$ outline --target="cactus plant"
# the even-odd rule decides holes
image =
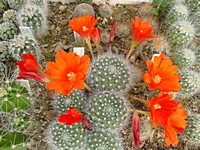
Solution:
[[[116,33],[115,31],[116,35],[116,36],[121,37],[125,37],[129,35],[130,31],[129,26],[126,24],[120,23],[116,25]]]
[[[86,3],[82,3],[78,5],[77,5],[74,11],[74,16],[77,17],[83,16],[85,14],[91,15],[90,16],[95,14],[94,10],[92,6]]]
[[[113,9],[111,8],[112,7],[106,4],[102,5],[104,6],[99,7],[99,12],[102,17],[107,18],[111,17],[113,13]]]
[[[200,11],[191,15],[191,19],[190,19],[192,22],[196,29],[196,33],[194,34],[199,35],[200,33]]]
[[[173,47],[183,47],[189,44],[192,40],[194,36],[195,32],[195,30],[193,26],[190,22],[186,21],[179,21],[174,23],[169,27],[168,32],[168,39],[170,43],[171,43]]]
[[[4,1],[5,0],[0,0],[0,17],[2,15],[6,8]]]
[[[12,81],[11,82],[7,81],[1,86],[0,105],[0,107],[2,111],[6,112],[10,112],[14,110],[22,110],[27,109],[30,105],[30,101],[28,91],[22,86]]]
[[[17,35],[17,29],[15,25],[13,23],[9,22],[4,22],[0,24],[0,39],[4,40],[8,40],[13,38],[16,33]]]
[[[195,60],[196,57],[194,52],[192,50],[185,48],[187,49],[184,49],[177,53],[173,56],[173,61],[175,65],[178,65],[179,69],[183,69],[188,68],[192,65],[194,64]]]
[[[88,109],[88,113],[95,125],[105,129],[106,128],[113,129],[121,127],[121,126],[124,122],[127,116],[127,109],[124,98],[115,93],[109,92],[103,92],[96,95],[94,95],[89,104]]]
[[[194,143],[199,143],[200,139],[200,116],[194,115],[189,115],[188,119],[187,117],[188,125],[185,131],[185,136],[187,140],[188,141]]]
[[[25,2],[24,0],[7,0],[10,8],[17,10],[20,9]]]
[[[57,113],[62,114],[66,112],[66,110],[70,107],[68,106],[73,107],[74,107],[78,109],[79,110],[83,110],[83,105],[84,107],[83,103],[84,101],[83,97],[83,93],[82,91],[74,90],[73,91],[70,95],[66,96],[64,96],[60,94],[55,96],[54,105],[55,108]]]
[[[1,131],[0,129],[0,149],[5,150],[27,150],[27,136],[21,133],[19,133],[11,131]]]
[[[174,22],[183,20],[187,19],[188,15],[189,15],[188,10],[186,6],[182,4],[178,4],[176,5],[171,9],[167,15],[167,21],[169,24],[174,23]]]
[[[129,68],[130,68],[129,64],[126,62],[124,58],[120,58],[118,55],[110,54],[105,54],[105,55],[100,57],[92,64],[91,69],[91,74],[89,79],[92,85],[96,87],[101,90],[112,90],[119,91],[126,90],[131,80],[131,76],[130,78],[131,73]],[[132,74],[133,76],[135,75],[133,74]]]
[[[11,59],[11,54],[9,49],[8,48],[9,42],[5,41],[0,41],[0,59],[1,61],[5,61]]]
[[[11,9],[12,10],[8,10],[4,12],[3,16],[3,20],[6,22],[10,22],[17,23],[17,17],[16,19],[17,15],[17,12],[16,11]]]
[[[6,65],[4,63],[0,62],[0,78],[4,77],[6,70]]]
[[[40,53],[37,45],[35,41],[32,39],[26,36],[19,35],[17,36],[13,39],[11,41],[9,47],[9,49],[12,54],[13,58],[17,60],[21,59],[22,54],[26,53],[30,53],[34,54],[38,59],[39,52]]]
[[[185,4],[186,4],[189,9],[191,14],[199,11],[200,9],[200,1],[198,0],[186,0]]]
[[[121,150],[122,148],[120,144],[121,141],[115,137],[117,136],[113,134],[108,132],[97,131],[93,131],[93,132],[89,134],[87,138],[86,149],[89,150]]]
[[[199,85],[200,79],[200,74],[196,73],[195,71],[189,70],[185,70],[181,72],[180,71],[181,78],[182,76],[180,83],[180,84],[182,88],[180,92],[183,95],[187,97],[190,97],[196,93],[200,90],[200,83]]]
[[[47,142],[49,143],[49,147],[50,149],[63,150],[77,150],[83,148],[84,144],[84,134],[85,136],[84,130],[81,123],[77,123],[73,125],[69,126],[68,126],[65,124],[61,124],[56,122],[52,122],[52,123],[49,127],[48,141]]]

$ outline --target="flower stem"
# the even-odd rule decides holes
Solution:
[[[141,114],[143,114],[149,117],[150,117],[150,112],[139,110],[134,108],[130,110],[134,112],[135,111]]]
[[[147,100],[142,99],[135,96],[131,94],[128,94],[128,96],[130,99],[134,99],[140,102],[145,104],[146,105],[150,102]]]
[[[131,54],[135,48],[139,43],[135,42],[132,42],[131,47],[128,54],[126,56],[126,60],[128,60]]]
[[[94,56],[92,49],[90,38],[86,38],[85,41],[89,48],[92,58],[93,60]]]
[[[109,47],[109,51],[112,52],[112,42],[110,42]]]
[[[148,84],[145,82],[141,83],[139,83],[131,85],[134,87],[138,87],[145,86]]]
[[[92,92],[91,87],[90,89],[89,85],[87,85],[84,81],[84,87],[90,92]]]

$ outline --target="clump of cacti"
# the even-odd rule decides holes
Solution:
[[[90,103],[89,104],[88,109],[88,113],[95,125],[97,126],[105,129],[106,128],[113,129],[118,128],[122,126],[127,116],[127,109],[124,98],[120,96],[119,97],[117,93],[107,92],[103,92],[93,96]]]
[[[189,70],[185,70],[181,72],[180,71],[181,79],[180,84],[182,88],[181,89],[180,93],[182,94],[180,95],[183,95],[187,97],[190,97],[196,93],[200,90],[200,83],[199,85],[200,79],[200,74],[194,71],[187,69]]]
[[[174,54],[173,57],[173,63],[179,67],[179,69],[184,69],[188,68],[192,65],[194,64],[196,58],[195,53],[194,51],[187,48],[180,50],[179,52]]]
[[[40,54],[39,49],[36,42],[32,39],[26,36],[19,35],[15,37],[15,38],[11,40],[9,47],[9,49],[12,54],[13,58],[17,60],[21,59],[22,54],[26,53],[30,53],[34,54],[38,59],[39,52]]]
[[[194,36],[195,32],[194,26],[189,22],[187,21],[179,21],[174,23],[169,27],[168,32],[168,39],[172,46],[175,47],[183,47],[188,45],[192,40]]]
[[[128,25],[123,23],[120,23],[116,25],[116,33],[115,31],[116,35],[116,36],[121,37],[125,37],[129,35],[130,31],[130,29]]]
[[[92,85],[98,89],[103,90],[110,90],[117,91],[126,90],[131,80],[131,71],[129,64],[125,60],[124,58],[120,58],[119,56],[115,55],[111,54],[113,55],[106,54],[106,55],[100,57],[92,64],[91,68],[91,72],[90,76],[89,81]],[[133,74],[132,74],[133,77],[135,75]]]
[[[86,3],[82,3],[78,5],[77,5],[74,11],[74,16],[77,17],[83,16],[85,14],[91,15],[90,16],[95,14],[94,10],[92,6]]]
[[[0,39],[4,40],[8,40],[13,38],[15,34],[16,36],[17,33],[17,27],[15,26],[16,25],[10,22],[4,22],[0,24]]]
[[[120,150],[122,149],[121,145],[121,141],[115,137],[117,136],[109,132],[98,131],[94,131],[88,135],[87,138],[86,149],[89,150],[98,150],[96,149],[101,150]]]
[[[3,16],[3,20],[6,22],[10,22],[17,23],[17,17],[16,19],[17,15],[17,12],[16,11],[11,9],[12,10],[8,10],[4,12]]]
[[[111,17],[113,13],[113,10],[111,6],[106,4],[100,7],[99,8],[99,12],[102,17],[107,18]]]
[[[188,123],[188,127],[187,125],[185,132],[185,136],[188,142],[195,143],[199,143],[200,139],[200,116],[192,114],[187,118]]]
[[[82,126],[82,123],[77,123],[73,125],[69,126],[68,126],[65,124],[61,124],[56,122],[52,122],[52,123],[49,127],[48,139],[47,142],[49,143],[49,147],[50,149],[63,150],[72,149],[76,150],[81,149],[84,147],[85,141],[85,135],[84,130]]]
[[[7,81],[3,83],[2,84],[0,90],[1,95],[0,96],[0,109],[4,112],[10,112],[14,110],[23,110],[27,109],[30,105],[30,98],[28,92],[26,88],[12,81]]]
[[[5,61],[11,59],[11,57],[12,57],[9,49],[8,48],[9,42],[7,41],[0,41],[0,59],[1,61]]]
[[[25,2],[25,0],[7,0],[10,8],[17,10],[21,8]]]
[[[178,4],[173,7],[172,8],[167,15],[167,21],[169,24],[174,23],[174,22],[183,20],[187,19],[188,15],[189,15],[188,10],[186,6],[182,4]]]
[[[60,94],[55,96],[54,101],[54,107],[56,111],[58,114],[62,114],[66,112],[66,110],[70,107],[74,107],[78,109],[79,110],[83,110],[84,102],[83,96],[83,92],[82,91],[74,90],[73,91],[70,95],[66,96],[64,96]]]
[[[198,0],[186,0],[185,4],[188,6],[188,10],[189,9],[191,14],[199,11],[200,9],[200,1]]]

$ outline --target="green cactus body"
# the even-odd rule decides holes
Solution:
[[[97,88],[101,90],[117,91],[126,90],[131,79],[130,78],[129,66],[128,65],[125,60],[120,59],[118,56],[113,55],[109,56],[108,54],[97,59],[97,61],[92,65],[91,70],[90,82]]]
[[[9,49],[8,48],[9,42],[5,41],[0,41],[0,60],[2,61],[6,61],[10,59],[12,58],[10,57],[12,57]]]
[[[9,22],[17,23],[17,18],[16,20],[17,14],[16,16],[17,12],[14,10],[8,10],[6,11],[5,11],[3,15],[3,19],[4,21]]]
[[[198,0],[186,0],[186,4],[188,8],[189,9],[191,14],[199,11],[200,9],[200,1]]]
[[[10,8],[17,10],[20,9],[25,2],[24,0],[8,0],[8,5],[9,3]]]
[[[5,0],[0,0],[0,17],[2,15],[6,8],[4,1]]]
[[[116,33],[115,31],[116,35],[116,36],[121,37],[125,37],[129,35],[130,31],[130,30],[127,24],[120,23],[116,25]]]
[[[168,39],[170,43],[171,43],[173,47],[183,47],[189,44],[192,40],[194,36],[194,28],[192,24],[190,22],[186,21],[178,21],[180,22],[176,22],[169,27],[168,32]]]
[[[1,87],[0,92],[0,106],[1,110],[5,112],[9,112],[15,110],[23,110],[27,109],[30,105],[30,101],[28,92],[25,87],[24,87],[20,85],[15,83],[16,82],[12,82],[10,83],[6,83]]]
[[[84,145],[84,134],[85,136],[84,130],[81,123],[77,123],[73,125],[69,126],[65,125],[67,124],[54,123],[54,121],[51,129],[50,127],[49,133],[50,139],[53,140],[52,143],[48,143],[51,145],[51,148],[55,148],[57,150],[80,150]],[[50,140],[47,141],[50,142]]]
[[[173,57],[173,61],[175,65],[178,65],[179,69],[184,69],[188,68],[192,65],[194,64],[195,60],[196,57],[194,52],[192,50],[188,49],[184,49],[174,55]]]
[[[198,143],[200,140],[200,117],[198,116],[190,116],[187,118],[188,124],[187,128],[186,126],[185,135],[186,139],[190,142],[194,143]]]
[[[121,127],[125,120],[127,116],[127,110],[124,99],[116,94],[117,93],[107,92],[103,92],[94,96],[89,104],[88,109],[89,107],[88,113],[95,125],[105,129],[106,128],[113,129]]]
[[[199,35],[200,33],[200,11],[191,15],[191,20],[193,23],[196,29],[196,34]]]
[[[200,75],[197,73],[191,70],[186,70],[182,72],[180,72],[181,78],[180,84],[181,86],[182,87],[180,92],[187,97],[189,97],[195,94],[199,90],[200,86],[199,81],[200,83]]]
[[[98,131],[94,131],[88,135],[87,140],[86,146],[86,150],[119,150],[121,149],[120,142],[116,137],[114,134],[107,132]]]
[[[4,22],[0,24],[0,38],[3,40],[8,40],[13,38],[16,33],[17,35],[17,29],[15,25],[13,23],[9,22]]]
[[[74,15],[75,17],[79,17],[85,15],[86,14],[90,15],[90,16],[95,14],[94,10],[92,6],[86,3],[82,3],[78,5],[77,5],[74,11]]]
[[[69,107],[74,107],[79,110],[81,110],[79,111],[83,110],[84,104],[83,94],[82,91],[74,90],[73,91],[69,96],[64,96],[60,94],[55,96],[55,101],[54,105],[56,106],[54,106],[56,110],[59,114],[62,114],[66,112],[66,109],[67,111]]]
[[[29,27],[35,32],[36,32],[41,29],[44,24],[44,18],[41,11],[40,10],[40,9],[35,8],[27,7],[21,15],[22,25]]]
[[[20,35],[17,36],[10,42],[9,49],[12,54],[13,58],[15,58],[17,60],[21,59],[22,54],[29,53],[33,54],[37,58],[39,54],[38,55],[39,51],[39,50],[35,41],[32,39],[28,37]]]
[[[188,15],[188,11],[187,7],[182,4],[178,4],[176,5],[171,9],[167,15],[167,22],[171,24],[171,23],[175,23],[174,22],[183,20],[187,19]]]
[[[27,147],[27,136],[21,133],[14,132],[10,131],[5,132],[0,130],[0,149],[3,150],[25,150],[29,149]]]
[[[104,5],[99,8],[99,12],[102,17],[107,18],[111,17],[113,13],[113,11],[111,7],[112,6],[110,6],[106,4]]]

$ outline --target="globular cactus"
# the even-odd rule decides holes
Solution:
[[[77,17],[83,16],[85,14],[91,15],[90,16],[95,14],[94,10],[92,6],[86,3],[82,3],[78,5],[77,5],[74,11],[74,16]]]
[[[146,17],[150,16],[151,14],[151,12],[153,7],[150,3],[146,3],[142,5],[141,5],[139,9],[138,10],[139,16]]]
[[[179,82],[182,88],[181,89],[180,94],[185,96],[186,97],[190,97],[192,96],[200,90],[200,83],[199,85],[200,79],[200,74],[194,71],[187,69],[189,70],[185,70],[181,72],[180,73],[181,77],[181,81]]]
[[[168,32],[168,39],[172,46],[175,47],[180,47],[178,48],[182,47],[187,46],[192,40],[194,36],[195,32],[195,30],[193,26],[190,22],[186,21],[179,21],[174,23],[169,27]]]
[[[0,109],[4,112],[10,112],[14,110],[24,110],[28,108],[29,108],[31,102],[30,101],[29,95],[28,92],[25,87],[22,86],[12,81],[5,81],[1,87],[0,92],[1,93],[0,98]]]
[[[21,8],[25,2],[25,0],[7,0],[10,8],[17,10]]]
[[[18,15],[19,20],[19,24],[23,26],[30,27],[30,28],[32,31],[34,35],[39,36],[40,36],[46,33],[47,29],[47,24],[46,15],[44,11],[40,8],[33,5],[27,5],[22,9],[21,9],[20,13]]]
[[[185,0],[186,2],[185,3],[188,8],[189,9],[191,14],[199,11],[200,9],[200,1],[198,0]]]
[[[0,149],[5,150],[27,150],[27,144],[28,140],[27,136],[22,133],[15,132],[11,131],[1,131],[0,129]]]
[[[10,22],[4,22],[0,24],[0,39],[4,40],[8,40],[13,38],[15,34],[16,36],[17,33],[17,29],[15,25],[16,24],[14,24]]]
[[[178,4],[176,5],[172,8],[171,9],[167,15],[167,21],[169,24],[174,23],[174,22],[183,20],[187,19],[188,15],[189,15],[188,10],[186,6],[182,4]]]
[[[99,7],[99,12],[102,17],[107,18],[111,17],[113,13],[113,10],[111,6],[106,4],[102,5],[104,6]]]
[[[32,39],[26,36],[19,35],[17,36],[13,39],[11,41],[9,47],[9,49],[12,54],[13,58],[17,60],[21,59],[22,54],[27,53],[31,53],[36,56],[37,59],[39,57],[40,52],[36,42]]]
[[[116,36],[121,37],[127,37],[130,33],[130,29],[128,25],[123,23],[120,23],[116,25],[116,33],[115,31]]]
[[[187,126],[184,134],[187,141],[195,144],[196,143],[200,144],[199,142],[200,140],[200,116],[198,115],[192,115],[192,114],[187,118],[188,124],[188,126]]]
[[[64,96],[60,94],[55,96],[54,99],[54,104],[53,104],[55,109],[58,114],[62,114],[66,113],[66,110],[70,107],[74,107],[79,110],[83,110],[84,105],[83,92],[78,90],[73,90],[73,91],[70,95],[66,96]]]
[[[188,68],[192,65],[194,64],[196,58],[195,53],[195,52],[189,49],[185,48],[186,49],[183,49],[173,55],[173,63],[179,67],[179,69],[184,69]]]
[[[17,23],[17,17],[16,19],[17,15],[17,12],[16,11],[11,9],[12,10],[8,10],[4,12],[3,16],[3,20],[6,22],[10,22]]]
[[[117,136],[109,132],[98,131],[94,131],[87,136],[86,150],[122,150],[121,143],[121,141],[115,137]]]
[[[9,49],[8,48],[9,42],[7,41],[0,41],[0,60],[2,61],[6,61],[10,59],[12,58],[10,57],[12,57]]]
[[[80,150],[84,147],[85,141],[85,135],[84,130],[82,126],[82,123],[77,123],[73,125],[69,126],[68,126],[65,124],[58,123],[56,122],[52,122],[49,127],[49,132],[47,137],[48,139],[47,141],[49,145],[49,148],[53,150]]]
[[[101,35],[101,42],[105,44],[108,44],[110,41],[110,35],[108,31],[104,30],[102,31],[100,37]]]
[[[0,17],[2,15],[6,8],[4,1],[5,0],[0,0]]]
[[[113,129],[120,128],[124,123],[127,117],[127,110],[128,110],[123,97],[119,96],[118,95],[117,93],[107,92],[102,92],[92,97],[90,102],[88,106],[88,114],[90,117],[93,123],[97,126],[104,129]]]
[[[153,40],[151,45],[152,45],[153,50],[157,51],[158,52],[162,52],[169,53],[169,45],[166,38],[164,36],[160,36],[160,37]]]
[[[93,86],[100,90],[119,91],[126,90],[131,82],[131,76],[133,76],[135,75],[130,72],[131,71],[130,67],[128,63],[124,58],[120,58],[118,55],[110,54],[106,54],[102,56],[101,56],[93,63],[91,67],[91,71],[89,81],[92,85]]]

